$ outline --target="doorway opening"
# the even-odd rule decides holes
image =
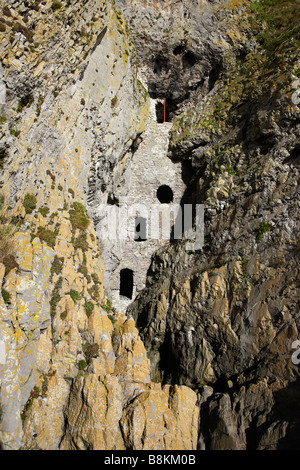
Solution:
[[[123,296],[132,299],[133,291],[133,272],[131,269],[125,268],[120,270],[120,296]]]
[[[160,102],[157,102],[156,105],[156,118],[158,123],[164,123],[165,121],[165,108],[164,103]]]

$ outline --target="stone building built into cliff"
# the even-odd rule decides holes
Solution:
[[[164,105],[163,100],[150,99],[150,111],[143,140],[127,165],[124,171],[127,187],[127,194],[120,197],[116,194],[105,204],[106,214],[97,225],[97,233],[102,245],[102,255],[105,268],[104,286],[108,297],[116,308],[124,310],[145,285],[147,271],[153,254],[170,236],[172,224],[177,215],[179,205],[186,187],[182,177],[182,162],[174,162],[168,156],[169,133],[172,126],[171,122],[164,121],[163,109]],[[104,207],[102,203],[98,210],[100,217]],[[105,231],[111,229],[110,237]],[[127,231],[122,234],[122,229]]]

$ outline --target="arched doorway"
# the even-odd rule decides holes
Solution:
[[[120,296],[123,296],[132,299],[133,291],[133,272],[131,269],[125,268],[120,270]]]

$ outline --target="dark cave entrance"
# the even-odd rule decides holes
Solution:
[[[147,222],[145,218],[141,217],[137,217],[135,220],[135,233],[134,240],[139,242],[142,241],[146,241],[147,239],[147,234],[146,236],[147,228]]]
[[[169,203],[173,202],[173,192],[169,185],[161,185],[157,190],[157,199],[158,199],[160,203]]]
[[[133,272],[131,269],[125,268],[120,270],[120,296],[123,296],[132,299],[133,291]]]

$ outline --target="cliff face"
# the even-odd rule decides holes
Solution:
[[[250,2],[158,1],[20,1],[1,2],[0,137],[1,179],[1,265],[2,298],[0,306],[0,441],[3,449],[246,449],[295,448],[299,433],[299,388],[297,364],[292,362],[293,342],[298,339],[299,317],[297,295],[299,236],[297,180],[299,159],[297,26],[292,22],[297,16],[297,4],[283,1],[291,26],[287,33],[284,22],[278,26],[281,35],[274,36],[267,20],[267,6],[250,8]],[[152,100],[165,100],[168,124],[171,129],[168,157],[182,167],[186,189],[182,202],[205,204],[205,244],[202,250],[188,253],[185,240],[169,243],[157,251],[148,270],[146,286],[126,311],[118,312],[105,296],[103,259],[108,267],[114,260],[99,237],[101,221],[100,205],[128,195],[130,166],[141,150]],[[275,20],[280,16],[280,1],[275,2]]]

